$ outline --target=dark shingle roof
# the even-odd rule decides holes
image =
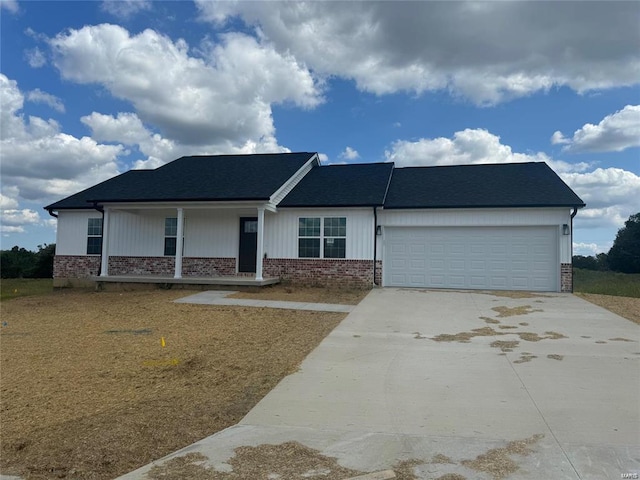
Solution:
[[[316,154],[308,152],[299,153],[205,156],[182,157],[154,170],[142,171],[130,171],[44,208],[51,210],[91,207],[91,202],[191,201],[221,201],[266,200],[308,161]]]
[[[501,207],[583,207],[584,203],[544,162],[534,163],[492,164],[456,166],[418,167],[399,168],[394,170],[385,202],[383,208],[458,208]]]
[[[374,164],[362,164],[317,166],[312,169],[280,203],[279,207],[332,207],[355,206],[379,206],[383,204],[386,192],[393,169],[393,163],[376,163]]]

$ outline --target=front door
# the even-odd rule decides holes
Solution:
[[[239,247],[239,265],[238,272],[256,273],[256,268],[257,234],[258,221],[257,217],[240,217],[240,224]]]

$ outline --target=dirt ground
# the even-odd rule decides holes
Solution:
[[[613,296],[607,295],[580,293],[576,293],[574,294],[592,303],[602,307],[614,313],[630,320],[635,323],[640,325],[640,298]]]
[[[295,371],[307,354],[344,318],[345,314],[179,304],[171,301],[192,292],[154,290],[138,292],[58,292],[48,295],[18,298],[2,304],[0,405],[2,433],[0,468],[4,474],[18,474],[30,479],[53,478],[108,479],[125,473],[238,422],[281,378]]]
[[[268,300],[293,301],[300,302],[334,303],[338,304],[357,305],[370,291],[365,289],[333,288],[317,288],[313,287],[303,288],[298,288],[281,284],[274,285],[261,288],[255,288],[229,295],[229,298],[246,298]]]

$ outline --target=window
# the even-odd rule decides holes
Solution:
[[[324,258],[345,258],[346,242],[346,217],[334,217],[332,218],[324,218]]]
[[[166,218],[165,221],[164,256],[176,256],[177,236],[177,218],[173,218]]]
[[[101,254],[102,248],[102,218],[88,218],[87,243],[87,255],[97,255]]]
[[[303,217],[299,219],[298,244],[299,242],[299,258],[346,258],[346,217],[327,217],[323,218]]]

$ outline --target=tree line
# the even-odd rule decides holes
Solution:
[[[53,261],[55,253],[55,244],[46,245],[39,245],[37,252],[30,251],[15,245],[11,250],[0,250],[0,278],[53,278]]]
[[[578,255],[573,257],[573,267],[591,270],[610,270],[625,273],[640,273],[640,212],[629,217],[624,226],[618,232],[611,248],[608,253],[601,253],[594,256],[584,256]]]

